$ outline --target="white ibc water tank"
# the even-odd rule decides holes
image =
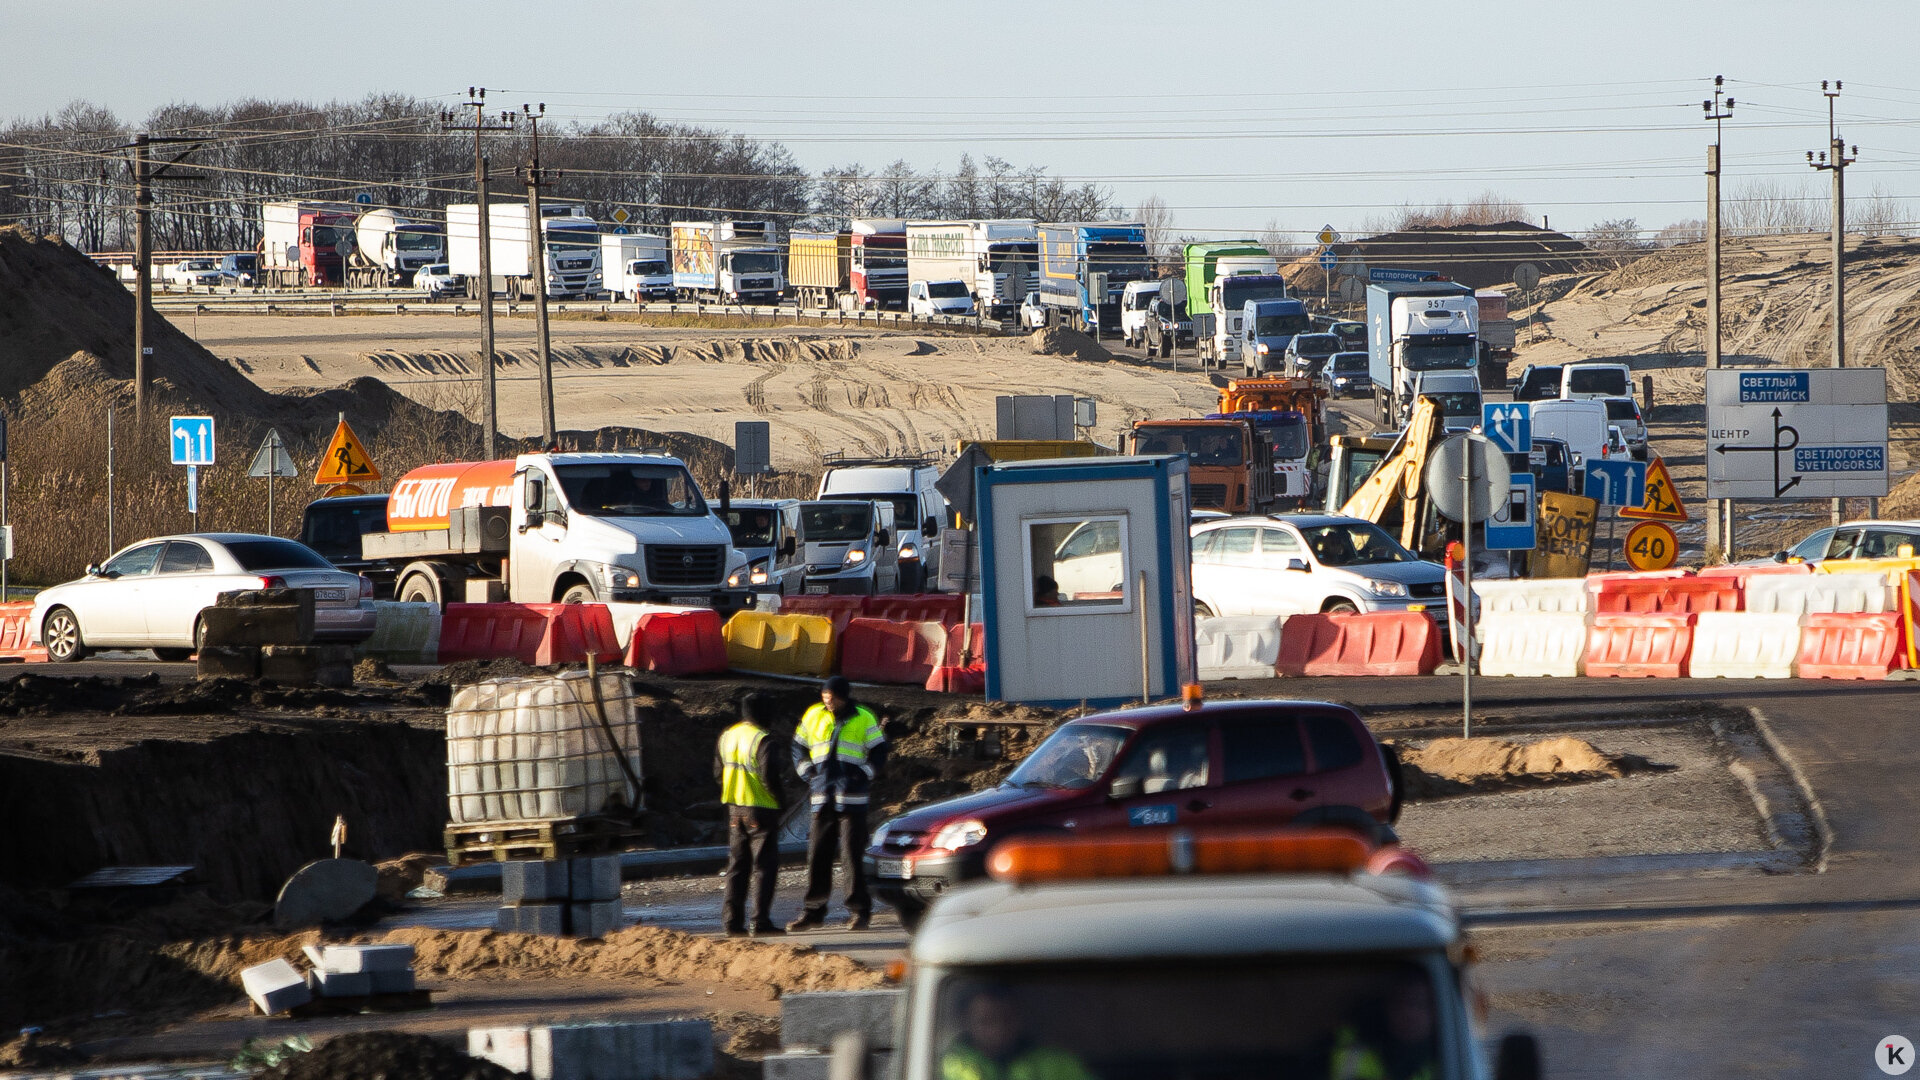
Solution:
[[[454,823],[564,819],[639,807],[640,793],[633,788],[619,762],[623,755],[637,778],[641,768],[640,736],[630,681],[624,674],[602,673],[597,677],[608,724],[603,728],[586,672],[570,672],[555,676],[492,680],[456,689],[447,720],[450,820]]]

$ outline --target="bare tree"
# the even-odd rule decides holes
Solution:
[[[1846,207],[1847,231],[1866,236],[1886,236],[1899,234],[1908,221],[1904,202],[1891,196],[1882,185],[1876,184],[1870,195],[1862,199],[1849,199]]]
[[[1150,257],[1157,260],[1170,258],[1174,250],[1171,237],[1172,215],[1164,200],[1156,194],[1142,200],[1135,212],[1135,218],[1145,225],[1146,245]]]
[[[1701,219],[1691,219],[1670,224],[1659,231],[1653,238],[1653,246],[1658,247],[1669,247],[1687,243],[1703,242],[1706,236],[1706,222]]]
[[[1641,237],[1641,230],[1635,218],[1622,218],[1600,222],[1588,230],[1585,236],[1585,244],[1605,264],[1618,267],[1646,253],[1654,245]]]

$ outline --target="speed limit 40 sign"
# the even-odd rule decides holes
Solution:
[[[1668,569],[1676,561],[1678,544],[1674,531],[1663,522],[1647,521],[1636,525],[1627,534],[1625,540],[1625,558],[1631,568],[1637,571],[1651,571]]]

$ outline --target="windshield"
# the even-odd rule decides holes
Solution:
[[[872,530],[873,506],[866,502],[828,503],[803,504],[801,512],[801,533],[807,543],[866,541]]]
[[[1416,556],[1403,547],[1378,526],[1368,522],[1353,522],[1302,528],[1302,532],[1314,554],[1322,565],[1337,567],[1418,561]]]
[[[1286,314],[1260,315],[1255,319],[1254,334],[1258,337],[1298,335],[1311,325],[1310,317],[1303,313]]]
[[[1366,353],[1341,353],[1335,355],[1332,359],[1333,370],[1342,373],[1354,373],[1367,371],[1369,364],[1369,359]]]
[[[931,282],[928,287],[928,292],[931,298],[965,298],[968,294],[967,286],[963,282],[955,281]]]
[[[1583,394],[1601,394],[1613,396],[1627,396],[1629,392],[1626,373],[1616,368],[1582,369],[1575,367],[1568,377],[1569,392]]]
[[[1471,392],[1428,392],[1422,395],[1431,398],[1440,406],[1442,414],[1446,416],[1468,416],[1479,417],[1481,413],[1481,399],[1479,395]]]
[[[1095,242],[1088,245],[1088,273],[1105,273],[1112,280],[1124,278],[1140,278],[1145,276],[1149,263],[1145,245],[1138,243],[1109,242]]]
[[[1296,416],[1272,425],[1265,425],[1261,429],[1266,436],[1273,450],[1273,457],[1277,460],[1296,460],[1306,456],[1310,448],[1310,444],[1304,417]]]
[[[256,540],[227,541],[222,544],[244,570],[252,572],[293,569],[332,569],[332,565],[306,545],[289,540],[272,538],[263,538]]]
[[[1405,368],[1414,371],[1449,369],[1466,369],[1472,367],[1475,359],[1475,351],[1472,338],[1468,338],[1463,341],[1440,344],[1417,344],[1410,342],[1402,342],[1402,358]]]
[[[1341,349],[1339,339],[1330,334],[1305,334],[1296,338],[1293,344],[1294,350],[1297,355],[1317,357],[1329,356]]]
[[[363,535],[387,531],[385,499],[371,502],[356,502],[321,500],[308,505],[300,539],[305,544],[329,559],[361,559],[363,555],[360,539]]]
[[[312,243],[315,247],[330,248],[336,245],[341,237],[338,230],[330,226],[315,226],[312,230]]]
[[[1335,324],[1330,331],[1344,342],[1356,347],[1365,345],[1366,331],[1364,324],[1356,322],[1344,322]]]
[[[576,255],[587,252],[597,253],[599,249],[598,233],[581,230],[548,230],[548,247],[551,254]]]
[[[917,495],[907,493],[833,493],[821,497],[828,500],[852,500],[890,504],[894,509],[896,525],[903,530],[916,529],[921,520]]]
[[[257,267],[257,257],[250,255],[232,257],[232,266],[236,271],[250,273],[255,271]]]
[[[1407,956],[1347,952],[1329,957],[1233,959],[1200,956],[1140,963],[1033,964],[958,969],[939,984],[933,1045],[941,1056],[938,1075],[1144,1080],[1161,1077],[1212,1080],[1287,1080],[1310,1077],[1429,1078],[1443,1076],[1439,995],[1426,967]],[[1241,949],[1242,942],[1221,940],[1221,951]]]
[[[907,261],[903,253],[894,251],[864,247],[864,266],[869,272],[904,268]]]
[[[403,231],[396,234],[396,246],[399,251],[422,252],[439,251],[443,246],[441,234],[430,232]]]
[[[776,511],[765,507],[736,507],[729,508],[724,516],[730,532],[733,545],[739,548],[764,548],[774,546],[774,527]]]
[[[1132,732],[1132,728],[1094,724],[1070,724],[1057,730],[1027,757],[1005,782],[1007,786],[1059,789],[1066,788],[1076,789],[1089,787],[1105,775],[1118,750]]]
[[[772,273],[779,271],[778,255],[770,252],[749,252],[730,255],[730,264],[733,272],[737,274]]]
[[[1144,427],[1136,430],[1136,452],[1140,454],[1186,454],[1194,465],[1209,466],[1238,466],[1244,464],[1244,447],[1236,429],[1208,427]]]
[[[212,260],[188,260],[185,264],[186,269],[196,271],[214,270],[218,268],[218,264]]]
[[[1230,312],[1242,310],[1246,301],[1260,299],[1286,299],[1284,284],[1269,278],[1261,284],[1240,284],[1230,277],[1219,280],[1221,299],[1219,309]]]
[[[665,261],[640,261],[633,264],[632,274],[640,276],[664,276],[670,273],[668,265]]]
[[[683,465],[608,463],[559,465],[555,470],[571,510],[596,517],[705,516],[709,510]]]

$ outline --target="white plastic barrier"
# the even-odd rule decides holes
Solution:
[[[1696,678],[1791,678],[1799,650],[1802,617],[1797,613],[1704,612],[1697,614],[1689,662],[1690,675]]]
[[[1281,620],[1270,616],[1202,617],[1196,620],[1195,639],[1198,678],[1202,681],[1273,678],[1280,648]]]
[[[1483,612],[1476,629],[1476,638],[1480,644],[1479,672],[1484,676],[1571,677],[1581,675],[1588,637],[1588,616],[1581,613],[1549,612],[1510,612],[1490,615]]]
[[[1887,575],[1879,573],[1846,573],[1801,575],[1772,574],[1749,576],[1745,585],[1744,611],[1750,613],[1800,615],[1810,613],[1876,613],[1897,610],[1895,590],[1889,583]]]
[[[388,663],[406,663],[429,664],[437,663],[441,628],[441,610],[438,604],[376,601],[374,605],[376,621],[373,635],[355,646],[355,658],[376,657]]]
[[[1591,596],[1585,578],[1542,578],[1475,581],[1472,588],[1480,599],[1480,610],[1483,617],[1490,614],[1550,613],[1585,613],[1591,610]]]

